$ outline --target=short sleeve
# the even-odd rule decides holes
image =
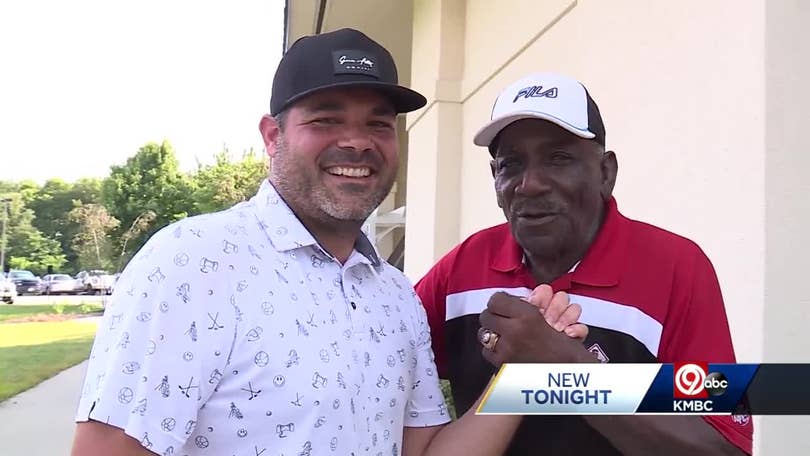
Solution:
[[[715,271],[709,259],[696,245],[691,264],[681,267],[675,277],[679,283],[690,284],[674,295],[670,308],[678,313],[668,317],[664,329],[659,357],[659,362],[668,363],[691,361],[701,361],[711,363],[735,363],[735,356],[723,299]],[[748,454],[752,453],[753,423],[749,415],[739,416],[707,416],[703,418],[730,442]]]
[[[412,388],[405,412],[404,427],[420,427],[440,425],[450,421],[450,416],[441,389],[431,346],[431,337],[425,310],[418,301],[418,296],[414,293],[415,306],[413,316],[413,325],[415,332],[415,350],[416,362]]]
[[[446,353],[444,345],[444,328],[446,316],[447,277],[445,271],[447,262],[451,260],[454,250],[433,266],[424,277],[416,283],[415,289],[426,313],[429,326],[433,349],[440,378],[448,378]]]
[[[216,271],[216,254],[205,254],[206,234],[182,222],[159,231],[130,262],[118,281],[97,331],[75,421],[95,420],[120,428],[150,450],[161,454],[179,449],[195,428],[198,410],[215,390],[226,367],[237,328],[236,315],[225,294],[229,286],[222,270]]]

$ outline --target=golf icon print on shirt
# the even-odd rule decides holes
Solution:
[[[380,261],[373,250],[364,251],[360,244],[342,266],[322,250],[266,181],[255,198],[226,211],[184,219],[156,233],[133,259],[120,278],[94,344],[77,419],[95,419],[124,429],[156,454],[289,454],[398,454],[404,426],[428,426],[449,421],[436,377],[424,311],[400,271]]]

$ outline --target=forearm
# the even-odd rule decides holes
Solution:
[[[476,415],[475,413],[487,390],[461,418],[444,427],[434,436],[423,454],[425,456],[441,456],[451,454],[459,454],[467,456],[478,456],[501,455],[505,452],[522,419],[519,415]]]
[[[629,456],[654,454],[658,456],[679,455],[744,455],[744,453],[729,442],[709,424],[698,416],[584,416],[587,423],[605,437],[622,453]]]

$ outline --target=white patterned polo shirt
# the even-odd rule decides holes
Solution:
[[[77,414],[77,421],[96,420],[122,429],[151,451],[163,455],[289,456],[296,455],[400,455],[404,426],[435,426],[449,421],[435,368],[425,313],[408,280],[397,269],[380,260],[369,241],[361,234],[349,259],[342,265],[323,250],[266,180],[255,197],[226,211],[188,218],[166,227],[153,236],[128,265],[119,280],[96,336]]]

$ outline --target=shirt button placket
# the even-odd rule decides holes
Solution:
[[[354,384],[349,387],[353,390],[350,395],[354,405],[354,412],[352,417],[355,431],[360,438],[361,447],[368,446],[368,440],[362,436],[366,436],[368,424],[366,417],[368,410],[364,409],[367,405],[364,399],[366,394],[364,384],[370,380],[368,377],[371,366],[365,363],[373,363],[373,357],[365,355],[372,352],[369,346],[364,342],[368,340],[366,332],[366,315],[363,309],[362,296],[358,296],[359,283],[355,283],[355,279],[349,272],[352,265],[342,267],[341,274],[341,284],[348,312],[351,317],[352,333],[352,345],[357,349],[359,356],[358,365],[352,376]],[[358,391],[356,385],[360,385],[359,395],[354,393]]]
[[[341,271],[340,281],[345,303],[348,309],[348,313],[351,319],[352,329],[355,341],[362,342],[364,333],[364,314],[362,311],[362,304],[358,295],[352,288],[357,286],[354,283],[350,274],[348,274],[350,267],[343,267]]]

